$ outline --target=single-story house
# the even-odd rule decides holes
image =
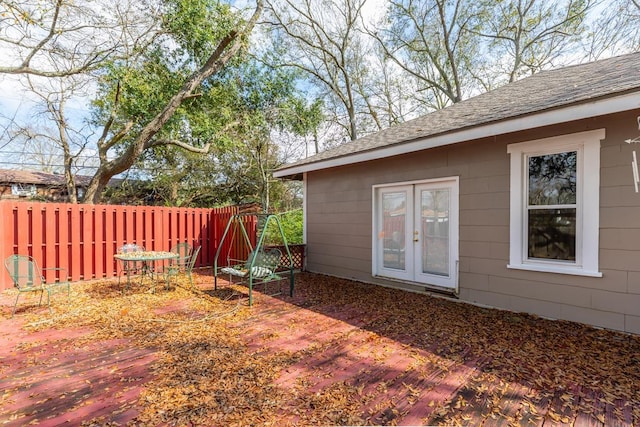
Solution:
[[[40,199],[55,202],[67,202],[69,199],[66,183],[64,175],[44,172],[40,171],[16,170],[0,169],[0,198],[5,199],[17,199],[21,198],[30,199]],[[78,197],[82,197],[90,181],[90,177],[77,175],[75,178]]]
[[[66,184],[65,175],[40,171],[20,170],[0,169],[0,199],[13,199],[36,200],[64,203],[70,200]],[[92,177],[84,175],[74,175],[77,195],[79,200],[83,197]],[[120,188],[123,184],[124,180],[120,178],[112,178],[109,182],[108,186],[114,189]],[[106,201],[110,203],[118,203],[122,201],[119,198],[111,196],[112,197]],[[131,203],[131,195],[125,196],[127,202]],[[144,197],[147,193],[143,193],[140,197]]]
[[[273,176],[304,181],[307,271],[420,292],[444,294],[471,303],[582,323],[640,334],[640,195],[637,190],[636,144],[640,135],[640,52],[543,72],[280,168]]]

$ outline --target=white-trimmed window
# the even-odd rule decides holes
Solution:
[[[35,184],[12,184],[11,188],[12,192],[12,195],[23,197],[34,197],[37,193]]]
[[[600,142],[605,136],[605,129],[596,130],[508,145],[507,150],[510,155],[510,251],[509,268],[601,277],[598,266],[599,228]]]

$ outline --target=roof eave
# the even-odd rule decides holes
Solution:
[[[640,108],[640,98],[637,91],[625,94],[566,106],[560,108],[541,111],[507,119],[497,122],[492,122],[450,132],[409,141],[405,141],[369,150],[299,165],[294,165],[274,171],[273,176],[277,178],[285,178],[298,177],[304,173],[389,157],[453,144],[476,139],[563,123],[598,116],[627,111]]]

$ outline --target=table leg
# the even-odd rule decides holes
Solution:
[[[127,284],[125,290],[125,291],[130,289],[131,285],[131,270],[130,263],[127,261],[121,261],[123,264],[123,268],[127,277]]]

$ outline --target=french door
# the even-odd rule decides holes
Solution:
[[[457,281],[458,237],[458,178],[448,178],[444,179],[399,185],[379,186],[374,188],[374,259],[374,275],[455,289]]]

